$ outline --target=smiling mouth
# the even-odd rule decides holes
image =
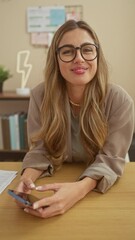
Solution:
[[[72,69],[73,72],[78,74],[82,74],[85,73],[88,68],[80,67]]]

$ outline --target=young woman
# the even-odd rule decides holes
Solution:
[[[73,20],[69,20],[62,25],[56,32],[49,49],[46,63],[45,76],[45,81],[32,90],[28,115],[28,130],[30,149],[24,158],[22,175],[17,190],[27,192],[36,187],[34,183],[37,178],[50,175],[53,175],[54,171],[59,169],[64,162],[79,162],[81,161],[86,163],[86,169],[78,179],[78,181],[70,183],[49,184],[35,188],[41,191],[54,190],[54,196],[44,198],[38,201],[33,205],[33,209],[27,208],[23,209],[28,213],[45,218],[51,217],[55,215],[62,214],[72,207],[76,202],[85,197],[87,193],[93,190],[105,193],[123,173],[125,162],[125,157],[130,146],[134,129],[134,123],[133,119],[134,113],[134,108],[132,99],[122,88],[116,85],[108,83],[108,68],[97,36],[90,26],[86,22],[82,21],[77,22]]]

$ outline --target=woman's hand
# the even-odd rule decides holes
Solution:
[[[69,183],[58,183],[45,185],[37,187],[36,186],[36,190],[41,191],[46,191],[50,190],[55,192],[52,196],[43,198],[33,204],[33,209],[29,208],[25,208],[24,211],[33,215],[43,218],[48,218],[56,215],[63,214],[74,205],[96,186],[96,181],[87,177],[82,180],[77,182]]]
[[[31,179],[23,179],[23,181],[22,179],[16,188],[15,191],[16,194],[22,197],[22,198],[27,200],[27,194],[30,194],[32,189],[35,189],[35,186]],[[17,200],[15,200],[16,204],[21,208],[25,208],[25,205],[20,202]]]
[[[17,187],[16,186],[16,191],[20,192],[24,192],[25,193],[30,194],[32,189],[35,189],[35,185],[31,179],[29,178],[22,178],[24,179],[20,179],[20,181]]]
[[[32,189],[35,189],[35,186],[34,181],[41,175],[43,171],[37,170],[38,169],[27,168],[23,173],[22,177],[21,175],[20,181],[15,190],[15,191],[20,192],[21,192],[21,195],[23,198],[23,194],[22,193],[24,193],[24,198],[26,198],[26,194],[30,194]],[[22,204],[20,204],[17,200],[16,202],[19,207],[22,207],[24,208],[24,204],[23,207]]]
[[[21,175],[20,181],[17,187],[16,186],[16,191],[27,193],[30,193],[32,189],[35,189],[35,185],[34,183],[37,178],[41,175],[43,171],[35,169],[30,168],[26,168],[28,169],[25,169],[22,176]]]

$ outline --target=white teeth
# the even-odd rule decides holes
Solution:
[[[79,68],[72,70],[76,73],[84,73],[85,71],[86,70],[82,68]]]

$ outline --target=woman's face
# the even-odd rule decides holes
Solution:
[[[77,54],[75,58],[70,62],[63,62],[58,55],[58,62],[61,74],[66,81],[66,82],[69,87],[74,86],[79,86],[83,87],[93,79],[96,73],[97,69],[97,58],[96,58],[92,61],[88,61],[83,58],[81,54],[80,50],[77,50]],[[94,44],[94,42],[92,38],[86,30],[81,29],[77,28],[79,29],[72,30],[64,34],[64,35],[59,44],[59,48],[64,45],[72,45],[75,47],[79,47],[86,43],[89,44]],[[90,55],[89,51],[91,50],[87,49],[84,49],[84,55],[86,51],[86,58],[87,56],[87,50]],[[62,53],[68,56],[68,50],[66,53],[66,51]],[[89,59],[89,55],[88,56]]]

